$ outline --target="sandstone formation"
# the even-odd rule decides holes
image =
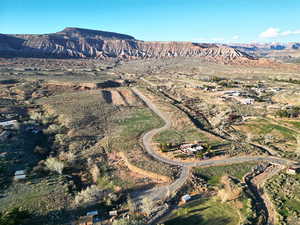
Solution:
[[[226,61],[240,61],[255,60],[255,58],[241,51],[231,47],[213,44],[204,44],[188,42],[149,42],[137,40],[132,36],[109,32],[100,31],[77,28],[67,28],[59,32],[50,34],[34,35],[12,35],[0,34],[0,57],[42,57],[65,58],[120,58],[127,59],[144,58],[183,57],[200,57],[208,59]]]

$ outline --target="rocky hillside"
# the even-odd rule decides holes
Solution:
[[[245,52],[250,55],[254,57],[261,57],[275,59],[286,61],[298,58],[299,60],[300,58],[300,42],[291,42],[287,43],[258,43],[242,44],[238,44],[230,45],[227,47],[231,47],[240,51]]]
[[[186,57],[201,57],[214,60],[220,60],[225,62],[230,61],[241,61],[254,60],[255,58],[241,51],[231,47],[212,44],[203,44],[188,42],[150,42],[140,41],[131,36],[116,33],[76,28],[67,28],[59,32],[50,34],[34,35],[12,35],[0,34],[0,57],[12,57],[16,56],[23,57],[44,57],[67,58],[123,58],[127,59],[138,58],[146,58],[175,57],[179,56]]]

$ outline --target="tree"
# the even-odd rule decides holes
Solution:
[[[11,210],[4,213],[0,213],[0,225],[17,225],[22,224],[23,221],[31,215],[26,211],[23,211],[17,208],[15,208]]]
[[[103,200],[105,194],[104,190],[100,189],[96,185],[92,185],[81,191],[75,196],[74,202],[76,206],[90,205],[94,204]]]
[[[47,157],[46,163],[45,163],[48,169],[59,173],[59,175],[60,173],[61,175],[64,168],[64,163],[53,157],[49,157],[48,159]]]
[[[137,207],[135,203],[129,194],[128,193],[127,200],[128,208],[130,213],[135,213],[137,211]]]
[[[142,204],[141,208],[144,213],[148,216],[150,216],[154,208],[154,202],[147,197],[144,197],[142,200]]]
[[[200,159],[203,159],[204,154],[202,152],[198,152],[197,154],[196,152],[196,157]]]

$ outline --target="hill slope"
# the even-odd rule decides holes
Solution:
[[[175,57],[179,56],[186,57],[202,57],[208,59],[218,60],[226,62],[229,61],[241,61],[254,60],[255,58],[241,51],[231,47],[212,44],[203,44],[188,42],[150,42],[140,41],[131,36],[117,33],[77,28],[67,28],[59,32],[50,34],[34,35],[27,35],[23,34],[12,35],[0,34],[0,56],[5,57],[12,57],[16,56],[23,57],[44,57],[67,58],[129,58],[152,58]]]

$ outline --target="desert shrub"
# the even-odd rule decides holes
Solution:
[[[274,81],[283,82],[291,83],[296,84],[300,84],[300,80],[290,78],[288,79],[274,79]]]
[[[62,145],[66,143],[68,139],[68,137],[66,135],[62,134],[56,134],[55,137],[55,141],[54,142],[59,145]]]
[[[38,112],[33,112],[30,114],[30,118],[33,120],[38,121],[42,121],[43,117],[42,113]]]
[[[66,152],[61,152],[59,155],[59,159],[63,161],[65,161],[69,163],[72,163],[74,161],[75,157],[76,157],[74,153],[70,151]]]
[[[277,111],[275,115],[278,117],[280,117],[295,118],[299,116],[300,116],[300,107],[292,107],[288,109],[285,109]]]
[[[211,77],[210,77],[209,81],[212,82],[217,82],[225,80],[225,78],[217,77],[218,76],[213,76]]]
[[[64,168],[64,163],[57,159],[53,157],[49,157],[49,159],[48,157],[45,163],[48,169],[52,171],[59,172],[57,173],[62,174],[62,172]]]
[[[76,206],[83,205],[92,204],[102,200],[104,196],[104,191],[100,189],[95,185],[91,185],[93,186],[88,187],[80,192],[75,196],[74,202]]]
[[[100,176],[100,171],[99,167],[95,164],[91,167],[90,172],[90,173],[92,177],[93,182],[96,183],[97,183],[97,181]]]
[[[59,125],[55,124],[51,124],[47,129],[47,130],[44,131],[51,134],[54,134],[61,133],[63,129],[63,127]]]
[[[150,216],[153,210],[155,205],[153,201],[149,198],[148,197],[144,197],[142,200],[142,203],[141,208],[144,213],[148,216]]]
[[[128,218],[123,218],[118,220],[114,220],[113,225],[142,225],[146,224],[145,220],[141,217],[130,217]]]

